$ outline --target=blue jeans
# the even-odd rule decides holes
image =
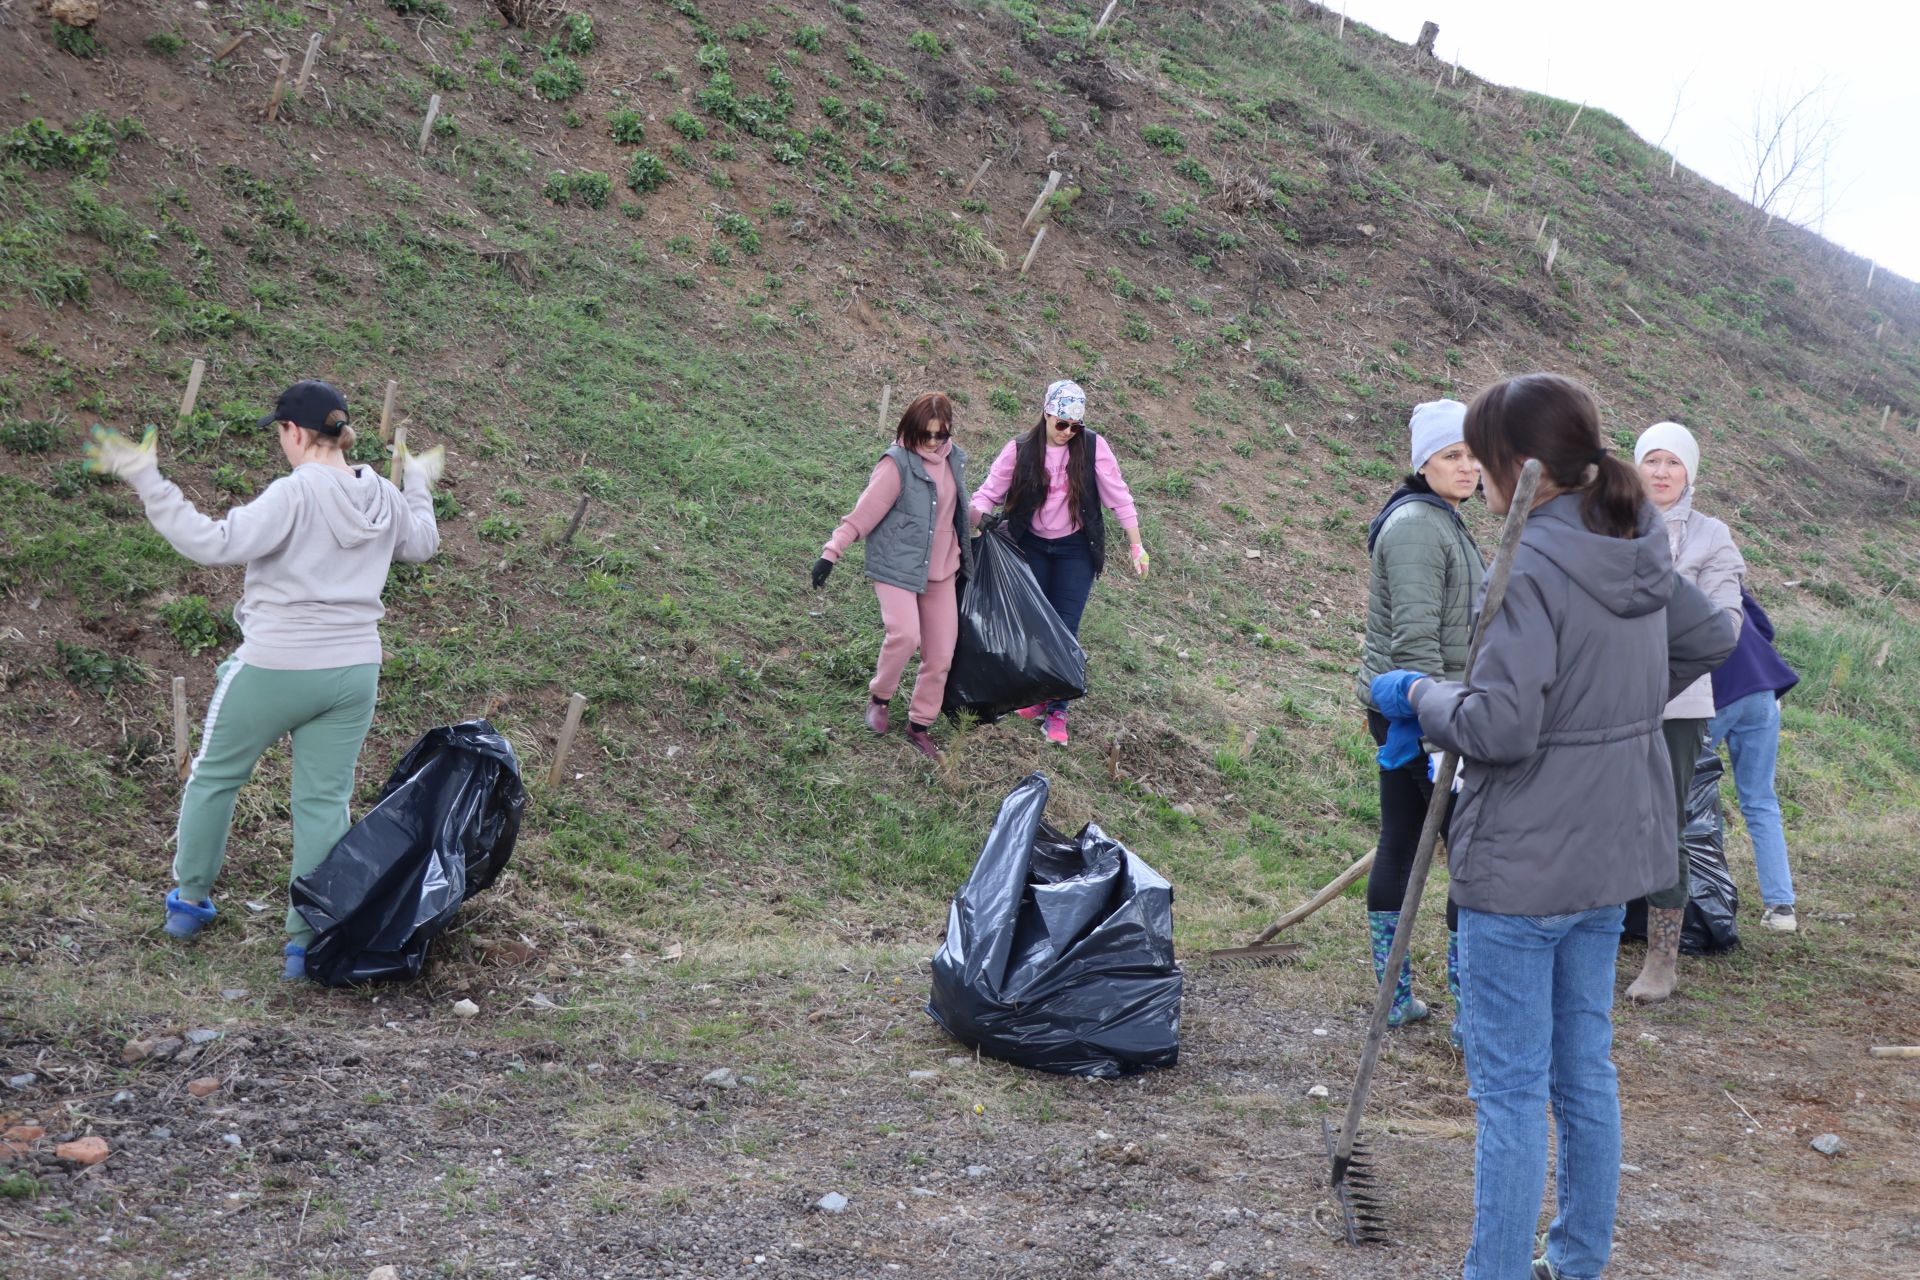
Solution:
[[[1621,1127],[1615,1068],[1611,1059],[1615,964],[1625,907],[1613,906],[1564,915],[1516,916],[1459,908],[1461,1007],[1470,1094],[1477,1107],[1473,1230],[1463,1273],[1465,1280],[1523,1280],[1529,1273],[1548,1165],[1547,1107],[1550,1100],[1557,1129],[1556,1214],[1549,1228],[1547,1255],[1559,1276],[1580,1280],[1601,1275],[1610,1254],[1620,1175]]]
[[[1710,722],[1708,732],[1715,750],[1724,740],[1728,746],[1739,805],[1748,827],[1763,904],[1770,906],[1793,906],[1795,899],[1779,803],[1774,787],[1780,724],[1778,700],[1772,691],[1762,690],[1741,698],[1718,713]]]
[[[1064,538],[1048,539],[1029,532],[1018,540],[1020,548],[1042,592],[1068,630],[1076,636],[1094,580],[1092,554],[1085,532],[1076,531]],[[1049,712],[1064,713],[1067,707],[1065,699],[1048,703]]]

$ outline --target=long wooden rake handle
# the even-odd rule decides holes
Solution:
[[[1260,933],[1251,944],[1257,947],[1268,942],[1279,933],[1316,913],[1340,895],[1372,867],[1377,850],[1369,850],[1304,903],[1288,912]]]
[[[1458,763],[1455,752],[1442,754],[1411,871],[1396,932],[1373,1008],[1370,1030],[1351,1094],[1343,1129],[1332,1161],[1331,1182],[1337,1188],[1344,1183],[1387,1024],[1401,965],[1406,961],[1415,922]],[[1466,667],[1469,677],[1491,623],[1502,606],[1515,553],[1534,501],[1542,471],[1539,461],[1530,459],[1521,471],[1488,582],[1487,593],[1474,630]]]

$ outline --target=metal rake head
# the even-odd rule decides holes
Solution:
[[[1324,1115],[1322,1121],[1323,1135],[1333,1170],[1330,1183],[1339,1210],[1347,1244],[1355,1246],[1365,1244],[1384,1245],[1389,1243],[1383,1204],[1379,1197],[1368,1150],[1357,1135],[1350,1156],[1343,1165],[1338,1154],[1336,1139]]]

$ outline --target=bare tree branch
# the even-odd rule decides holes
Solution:
[[[1827,85],[1824,79],[1793,98],[1783,91],[1755,102],[1745,144],[1750,204],[1771,222],[1774,218],[1819,225],[1830,209],[1830,191],[1826,171],[1839,128],[1827,95]]]

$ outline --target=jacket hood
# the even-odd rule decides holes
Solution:
[[[1571,581],[1610,613],[1623,618],[1640,617],[1666,607],[1674,592],[1676,580],[1664,522],[1651,503],[1642,503],[1636,536],[1628,540],[1591,532],[1582,521],[1580,494],[1561,494],[1538,508],[1530,515],[1521,543],[1561,569]]]
[[[1460,519],[1457,509],[1436,494],[1419,492],[1403,485],[1390,498],[1369,524],[1366,544],[1369,554],[1373,549],[1380,533],[1391,514],[1402,506],[1417,502],[1438,507],[1456,519]]]
[[[308,464],[299,468],[324,524],[341,550],[350,550],[389,533],[397,518],[397,492],[370,466],[357,466],[350,471],[318,464]]]

